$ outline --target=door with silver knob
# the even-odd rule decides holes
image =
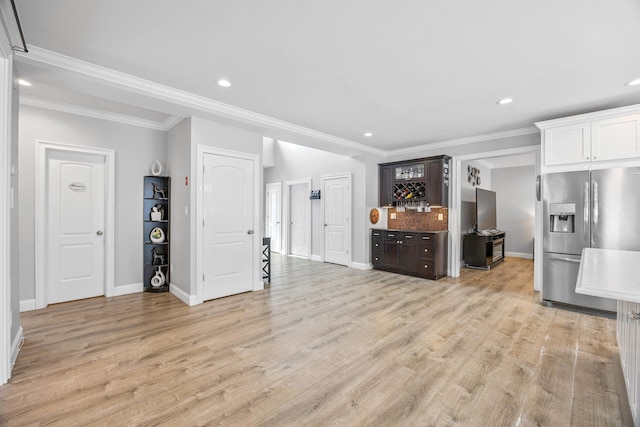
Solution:
[[[266,203],[265,210],[266,215],[265,234],[265,237],[271,237],[271,251],[280,253],[281,249],[282,229],[281,225],[282,215],[281,197],[282,191],[282,184],[279,182],[266,184],[266,195],[265,199]]]
[[[309,194],[310,194],[310,186],[308,182],[303,182],[290,185],[289,190],[290,194],[289,199],[289,246],[288,250],[291,255],[305,258],[309,258],[311,254],[311,214]]]
[[[103,231],[100,230],[95,233],[99,236],[102,236],[103,235]]]

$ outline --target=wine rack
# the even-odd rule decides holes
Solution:
[[[426,194],[426,186],[425,182],[408,182],[406,183],[395,183],[393,188],[394,190],[394,198],[397,200],[420,200],[425,198]]]

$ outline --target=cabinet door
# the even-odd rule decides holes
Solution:
[[[384,239],[384,246],[382,260],[382,265],[389,268],[398,268],[398,248],[399,244],[396,240]]]
[[[432,206],[447,206],[448,198],[448,192],[444,192],[443,177],[443,162],[442,158],[437,160],[431,160],[427,162],[427,185],[426,194],[427,202]]]
[[[380,206],[391,206],[393,203],[393,183],[392,185],[393,175],[392,166],[379,166],[379,202]]]
[[[590,140],[590,124],[582,124],[563,126],[555,128],[546,129],[544,132],[544,163],[548,166],[582,162],[590,160],[591,153]]]
[[[639,320],[637,318],[640,312],[640,304],[636,303],[629,303],[630,309],[628,315],[629,328],[628,326],[629,341],[627,348],[627,392],[631,410],[636,426],[638,422],[638,409],[640,385],[640,372],[638,369],[638,363],[640,363],[640,355],[638,351],[640,329],[638,325]]]
[[[406,239],[400,241],[403,242],[398,245],[398,267],[404,271],[412,273],[416,273],[419,271],[418,266],[418,246],[417,242],[412,241],[408,241]]]
[[[591,128],[592,160],[606,160],[630,158],[640,156],[640,115],[632,115],[618,118],[596,121],[591,124]]]

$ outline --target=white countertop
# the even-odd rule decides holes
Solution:
[[[576,287],[576,293],[627,301],[640,302],[640,251],[629,251],[589,248],[583,249]]]

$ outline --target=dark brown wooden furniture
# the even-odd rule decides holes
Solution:
[[[430,205],[448,207],[449,189],[449,165],[450,157],[445,155],[398,162],[379,164],[379,200],[380,206],[394,206],[399,202],[425,201]]]
[[[493,267],[504,260],[504,244],[506,232],[489,233],[485,235],[481,232],[464,235],[463,244],[463,258],[466,266],[472,268],[489,269]]]
[[[448,232],[429,232],[372,229],[372,264],[373,268],[436,280],[445,276],[447,272]]]

